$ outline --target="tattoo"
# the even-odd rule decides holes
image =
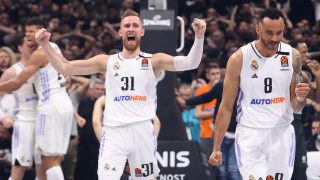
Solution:
[[[292,66],[293,64],[294,81],[296,85],[298,83],[301,82],[300,75],[302,68],[302,62],[301,57],[299,53],[295,48],[293,51],[293,61]]]

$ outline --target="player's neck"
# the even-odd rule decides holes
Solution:
[[[256,41],[255,46],[259,53],[264,57],[271,57],[277,53],[278,49],[278,48],[275,50],[271,50],[267,49],[263,43],[262,43],[260,39]]]
[[[131,59],[137,57],[140,53],[140,49],[139,46],[136,50],[132,51],[128,50],[124,48],[123,49],[121,53],[121,56],[126,59]]]

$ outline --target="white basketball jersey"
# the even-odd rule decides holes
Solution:
[[[33,80],[34,76],[32,76],[32,77],[28,79],[28,81],[21,86],[18,90],[12,92],[15,98],[17,106],[16,113],[15,111],[16,116],[16,120],[29,121],[35,121],[36,117],[36,108],[38,101],[38,97],[36,93],[35,88],[33,84]],[[15,70],[17,75],[18,75],[22,72],[25,67],[21,62],[19,62],[15,64],[14,63],[13,67]]]
[[[35,85],[37,93],[39,97],[38,107],[42,107],[41,106],[55,101],[59,101],[59,97],[66,98],[67,96],[67,100],[70,101],[70,99],[67,94],[65,85],[66,83],[65,77],[62,74],[58,73],[50,63],[49,63],[44,67],[40,68],[36,74],[34,82],[35,82]],[[54,49],[57,53],[61,54],[61,53],[60,49],[53,43],[49,43]]]
[[[105,83],[106,89],[105,107],[104,116],[104,125],[109,126],[120,126],[152,119],[156,116],[156,100],[157,102],[156,91],[157,81],[153,71],[151,59],[151,55],[146,53],[141,52],[138,57],[131,59],[126,59],[122,57],[120,53],[109,56],[107,64],[106,79]]]
[[[290,101],[290,85],[292,78],[293,71],[292,64],[292,47],[287,44],[280,42],[278,50],[283,54],[275,54],[274,56],[267,58],[262,56],[255,47],[255,41],[240,48],[243,54],[243,62],[240,77],[240,89],[237,108],[237,120],[242,126],[257,128],[266,128],[281,127],[289,125],[293,119],[293,112]]]

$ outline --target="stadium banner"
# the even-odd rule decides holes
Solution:
[[[160,167],[160,173],[156,180],[186,180],[205,179],[204,170],[203,171],[200,155],[199,148],[196,142],[192,141],[158,141],[158,149],[156,153],[159,169]],[[132,180],[131,176],[121,178],[121,180]],[[143,174],[143,169],[142,172]]]
[[[140,15],[142,19],[143,25],[146,31],[147,30],[174,30],[174,22],[175,15],[173,10],[151,10],[153,11],[147,10],[141,10]]]

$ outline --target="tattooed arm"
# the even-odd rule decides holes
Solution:
[[[306,98],[310,90],[309,85],[308,83],[302,83],[301,80],[300,75],[302,67],[301,57],[299,53],[296,49],[293,49],[293,63],[292,61],[293,69],[293,75],[290,87],[291,101],[291,105],[293,109],[294,112],[300,112],[303,108],[304,107],[306,102]]]

